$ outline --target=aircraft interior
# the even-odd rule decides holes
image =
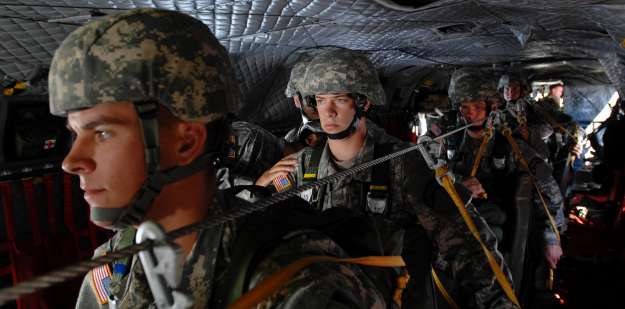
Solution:
[[[63,171],[62,164],[75,140],[66,128],[67,119],[49,113],[50,67],[57,48],[77,28],[112,14],[134,9],[155,8],[182,12],[204,23],[229,53],[244,101],[236,120],[258,126],[280,139],[302,123],[302,113],[285,92],[295,65],[332,50],[347,49],[365,56],[374,64],[386,101],[365,116],[391,136],[403,142],[417,143],[432,131],[437,121],[456,108],[448,93],[454,72],[463,68],[477,68],[497,82],[506,74],[520,74],[528,81],[527,100],[541,101],[552,95],[551,90],[561,86],[561,95],[554,100],[555,108],[570,116],[585,133],[579,158],[569,153],[566,132],[553,125],[553,134],[545,140],[552,152],[547,161],[563,198],[563,224],[558,233],[563,255],[549,280],[551,288],[536,288],[537,270],[541,264],[538,250],[530,240],[532,181],[527,175],[511,180],[512,191],[504,237],[498,248],[510,270],[515,294],[522,308],[625,308],[622,292],[625,287],[625,170],[625,118],[620,96],[625,94],[625,0],[159,0],[0,0],[0,80],[4,92],[0,93],[0,184],[1,188],[0,243],[0,308],[74,308],[84,275],[60,283],[25,291],[19,298],[2,295],[5,290],[93,257],[95,249],[109,240],[116,232],[96,226],[90,220],[89,204],[84,200],[79,177]],[[404,297],[415,297],[415,302],[405,301],[403,308],[469,308],[470,298],[443,266],[436,281],[426,269],[427,278],[404,289]],[[440,156],[445,159],[451,147],[445,143]],[[257,150],[251,160],[261,160],[262,151]],[[501,120],[513,124],[518,120],[510,117]],[[421,156],[419,150],[407,155]],[[430,257],[436,270],[436,257]]]

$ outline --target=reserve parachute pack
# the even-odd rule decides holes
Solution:
[[[311,233],[320,233],[328,237],[347,253],[350,258],[377,257],[399,257],[402,249],[404,230],[395,226],[388,220],[382,217],[373,217],[356,210],[345,208],[334,208],[321,212],[314,208],[306,201],[299,197],[293,197],[282,202],[271,205],[262,212],[255,212],[247,216],[237,238],[227,273],[225,284],[219,288],[217,299],[222,301],[221,308],[232,305],[246,293],[253,273],[266,254],[271,252],[273,248],[293,237]],[[383,296],[388,308],[401,308],[401,292],[405,287],[406,276],[401,276],[400,267],[381,267],[369,265],[358,265]],[[235,195],[244,190],[248,190],[258,197],[272,195],[266,188],[255,186],[239,186],[224,190],[225,194]]]

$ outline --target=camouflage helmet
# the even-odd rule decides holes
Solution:
[[[237,150],[236,149],[227,164],[230,168],[232,173],[255,178],[259,178],[266,171],[273,167],[276,162],[280,161],[284,155],[284,144],[279,141],[281,140],[268,131],[258,126],[244,122],[234,122],[232,125],[232,134]]]
[[[386,101],[384,91],[377,74],[375,67],[367,57],[361,54],[351,51],[343,49],[336,49],[317,55],[307,67],[304,82],[304,94],[309,95],[324,94],[355,93],[364,95],[370,100],[372,105],[384,105]]]
[[[525,89],[529,89],[528,83],[525,77],[524,77],[519,73],[509,73],[507,74],[503,74],[499,80],[498,88],[500,91],[506,86],[520,85],[521,87],[525,87]]]
[[[230,113],[236,112],[243,103],[235,73],[227,51],[203,23],[183,13],[157,9],[139,9],[106,16],[81,27],[69,35],[56,51],[50,70],[50,111],[56,115],[66,115],[70,112],[102,104],[129,101],[156,101],[168,107],[176,116],[185,121],[208,123]]]
[[[307,59],[303,60],[294,65],[292,69],[290,74],[290,78],[285,91],[285,95],[288,97],[294,96],[296,92],[300,91],[301,92],[303,88],[304,80],[307,66],[312,61],[312,57]]]
[[[497,91],[496,85],[494,81],[490,76],[483,72],[478,68],[468,67],[470,68],[463,68],[455,71],[451,78],[448,94],[452,104],[456,105],[465,102],[473,102],[484,101],[488,104],[496,104],[501,105],[501,97]]]

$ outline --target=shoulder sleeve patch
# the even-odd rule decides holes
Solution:
[[[112,281],[112,277],[110,269],[107,263],[101,266],[91,270],[92,282],[94,290],[96,294],[101,305],[108,303],[109,292],[108,290],[110,285]]]
[[[442,132],[442,131],[435,123],[430,129],[431,132],[436,136],[440,135]]]

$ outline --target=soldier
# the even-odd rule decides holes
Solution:
[[[132,244],[137,225],[147,220],[156,221],[167,232],[220,214],[245,202],[215,189],[215,162],[228,154],[226,148],[228,116],[242,106],[242,99],[228,53],[203,23],[185,14],[157,9],[139,9],[106,16],[81,27],[70,34],[57,50],[50,71],[50,109],[53,114],[67,116],[69,126],[75,135],[75,143],[62,165],[65,171],[79,175],[86,199],[91,207],[91,220],[100,226],[121,231],[94,252],[96,257]],[[264,308],[292,308],[290,304],[307,303],[313,308],[371,308],[382,303],[382,296],[358,267],[331,262],[312,264],[293,281],[261,303]],[[218,308],[222,299],[214,296],[216,289],[221,286],[232,255],[232,250],[241,221],[237,219],[174,240],[185,258],[179,290],[194,297],[194,308]],[[154,300],[141,263],[136,256],[115,263],[112,275],[107,264],[85,276],[76,308],[155,308]],[[273,251],[284,253],[265,258],[256,269],[252,286],[273,270],[288,264],[297,257],[312,254],[345,257],[345,252],[319,233],[294,236]]]
[[[499,82],[499,88],[504,98],[509,104],[514,103],[519,99],[528,94],[530,89],[526,79],[517,73],[511,73],[502,75]],[[582,144],[569,137],[564,133],[554,124],[550,122],[538,111],[531,105],[523,104],[527,111],[528,130],[532,131],[530,123],[546,123],[552,127],[552,131],[556,132],[560,137],[560,143],[564,143],[569,153],[573,156],[580,158],[583,151]],[[574,121],[572,117],[566,114],[557,106],[553,106],[550,102],[549,96],[543,100],[539,101],[538,104],[545,112],[570,133],[574,135],[580,142],[586,138],[585,131],[580,124]],[[542,157],[544,150],[540,147],[535,147],[539,144],[530,139],[528,142]],[[555,155],[554,151],[550,151],[551,162],[555,159]],[[542,132],[547,133],[541,125],[538,132]],[[574,128],[577,127],[577,135]]]
[[[544,99],[545,102],[549,103],[554,107],[558,109],[559,109],[563,108],[561,104],[561,98],[563,94],[564,88],[562,84],[554,84],[549,87],[549,91],[547,96]]]
[[[325,133],[321,127],[319,121],[319,115],[310,105],[310,97],[302,95],[303,84],[307,65],[313,60],[310,58],[299,62],[293,67],[290,78],[285,93],[287,97],[292,97],[296,106],[300,111],[302,116],[302,124],[297,128],[292,129],[285,137],[286,143],[305,140],[310,133],[323,134],[324,137],[316,138],[314,144],[307,142],[305,144],[311,147],[319,140],[325,142]],[[399,140],[385,133],[385,131],[377,126],[367,117],[366,122],[369,129],[374,135],[377,141],[378,138],[381,142],[399,142]],[[291,154],[286,151],[288,147],[285,147],[285,156]],[[291,153],[295,153],[304,148],[302,147]]]
[[[515,180],[526,171],[505,136],[500,133],[491,136],[484,149],[475,178],[471,175],[480,146],[484,138],[483,122],[467,129],[465,137],[450,164],[454,172],[462,178],[461,182],[472,190],[475,204],[478,211],[496,233],[501,241],[501,225],[505,222],[506,214],[501,207],[508,209],[512,201],[508,198],[515,194],[509,190],[514,187]],[[498,109],[499,102],[494,82],[490,77],[477,69],[468,68],[456,71],[452,77],[448,95],[453,104],[460,104],[460,110],[467,123],[472,123],[487,116],[487,105],[491,111]],[[551,168],[535,151],[519,138],[513,138],[524,158],[532,170],[549,212],[556,222],[558,229],[563,223],[563,199],[557,184],[551,174]],[[537,228],[535,242],[541,245],[543,258],[550,268],[555,269],[562,252],[556,233],[553,229],[548,215],[536,191],[533,195],[533,220]],[[487,199],[479,195],[485,192],[489,194]]]
[[[530,108],[526,115],[527,128],[521,128],[518,122],[510,112],[507,113],[510,118],[509,125],[513,131],[523,137],[527,144],[531,147],[544,159],[549,159],[551,153],[546,143],[553,132],[551,125],[544,117],[532,108]],[[517,102],[517,100],[528,94],[531,90],[525,78],[520,73],[509,73],[501,76],[499,82],[498,89],[504,99],[507,103],[507,107],[514,106]],[[527,105],[523,104],[524,108],[527,110]]]
[[[452,265],[454,275],[462,284],[473,306],[483,308],[515,308],[497,282],[484,254],[470,232],[450,197],[434,178],[434,171],[430,170],[424,159],[417,153],[393,159],[384,167],[365,170],[322,187],[318,190],[304,193],[304,197],[320,210],[338,207],[357,209],[375,216],[385,216],[408,231],[424,231],[446,260]],[[326,146],[306,148],[291,159],[285,158],[260,178],[257,184],[267,186],[275,175],[287,175],[294,182],[287,186],[300,186],[314,178],[323,178],[343,170],[366,163],[384,154],[398,151],[414,145],[410,143],[383,143],[375,139],[364,119],[364,113],[373,105],[385,104],[384,93],[373,64],[364,56],[348,50],[331,50],[315,57],[307,69],[303,93],[311,96],[312,102],[319,114],[322,127],[329,139]],[[456,184],[456,190],[461,194],[485,244],[493,254],[509,278],[508,269],[496,248],[496,239],[469,201],[471,193],[466,187]],[[426,251],[425,247],[413,248],[404,241],[404,251],[417,250]],[[415,232],[407,232],[405,238],[410,238]],[[407,265],[411,269],[410,261],[405,258]],[[418,265],[429,270],[429,265]]]

